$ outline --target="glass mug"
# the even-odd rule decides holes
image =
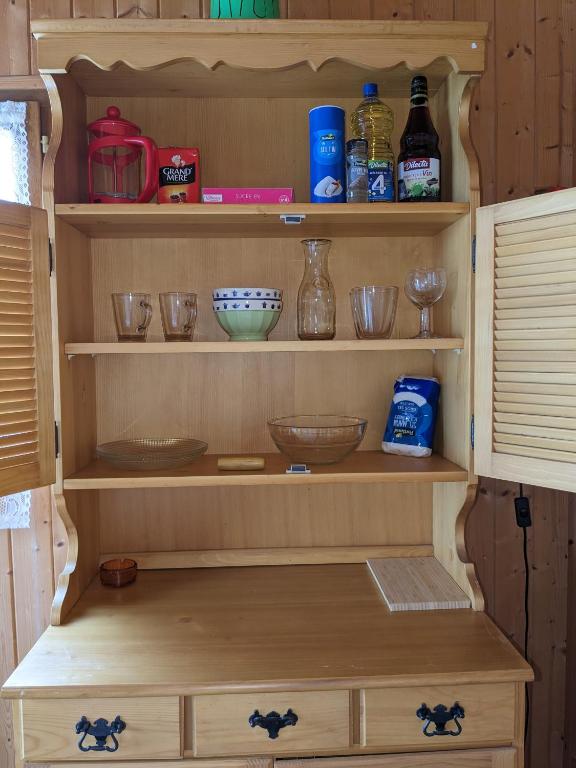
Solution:
[[[192,341],[197,312],[197,297],[195,293],[179,292],[159,293],[161,316],[165,339],[168,342],[177,341]]]
[[[112,299],[118,338],[119,342],[145,342],[148,328],[152,317],[151,294],[128,292],[130,293],[112,293]]]

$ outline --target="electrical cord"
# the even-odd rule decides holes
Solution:
[[[524,497],[523,489],[523,485],[519,483],[519,497],[516,501],[517,518],[518,520],[518,502],[524,503],[527,510],[527,520],[524,516],[521,526],[523,535],[523,554],[525,578],[524,585],[524,613],[525,617],[524,640],[524,658],[528,661],[529,632],[530,626],[529,598],[530,594],[530,566],[528,552],[528,540],[527,529],[531,524],[528,498]],[[530,697],[527,685],[525,693],[525,716],[524,739],[526,741],[528,734],[530,718]],[[518,522],[520,526],[520,520]]]

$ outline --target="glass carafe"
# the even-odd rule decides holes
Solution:
[[[298,294],[298,337],[303,340],[329,340],[335,337],[335,321],[336,309],[335,292],[328,270],[328,255],[331,245],[331,240],[315,239],[302,241],[305,255],[305,270]]]

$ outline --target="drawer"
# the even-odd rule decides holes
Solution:
[[[193,734],[194,754],[199,757],[249,754],[253,755],[272,754],[329,749],[344,749],[350,747],[350,715],[348,691],[320,691],[283,693],[214,695],[195,698],[193,704]],[[270,726],[270,731],[255,723],[253,728],[248,720],[257,712],[264,717],[273,712],[283,717],[290,711],[298,718],[294,725],[286,725],[278,730],[275,739],[273,727],[278,721],[271,717],[261,724]]]
[[[23,759],[29,761],[72,760],[106,760],[113,761],[138,758],[177,758],[181,756],[180,704],[178,696],[142,699],[109,698],[101,699],[22,700]],[[118,733],[107,737],[106,746],[115,751],[95,750],[83,751],[78,745],[84,733],[77,733],[76,727],[84,715],[93,726],[100,717],[111,723],[118,715],[125,724],[125,728]],[[85,750],[97,744],[94,736],[87,733],[82,745]],[[114,737],[118,745],[116,750]]]
[[[436,749],[457,748],[464,746],[505,745],[513,742],[515,735],[516,711],[516,692],[514,684],[500,684],[456,686],[431,686],[365,690],[361,698],[361,729],[363,745],[368,747]],[[427,724],[416,715],[423,703],[432,711],[437,705],[443,705],[450,709],[456,702],[463,708],[465,717],[460,720],[461,732],[455,736],[437,734],[434,723]],[[459,729],[452,719],[444,729],[456,733]],[[428,734],[435,734],[428,737],[424,732],[424,726]]]
[[[387,756],[320,758],[314,761],[314,768],[516,768],[517,753],[515,749],[498,749],[496,750],[471,750],[446,752],[402,754]],[[275,768],[308,768],[310,761],[305,759],[282,759],[275,761]]]

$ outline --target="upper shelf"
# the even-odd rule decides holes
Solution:
[[[148,204],[88,205],[56,205],[56,213],[59,218],[90,237],[108,238],[131,237],[219,237],[236,236],[289,237],[415,235],[435,235],[469,213],[469,203],[437,203],[322,204],[300,203],[276,205],[214,205],[208,204],[166,205]],[[282,216],[303,217],[300,224],[285,224]]]
[[[38,42],[38,67],[41,73],[71,73],[86,95],[229,96],[233,97],[262,96],[290,97],[299,96],[357,96],[369,69],[372,78],[377,78],[387,96],[406,96],[415,69],[428,75],[432,95],[452,71],[478,75],[483,71],[487,24],[478,22],[356,21],[349,20],[321,22],[305,20],[258,21],[214,20],[79,20],[41,20],[32,22],[32,30]]]

